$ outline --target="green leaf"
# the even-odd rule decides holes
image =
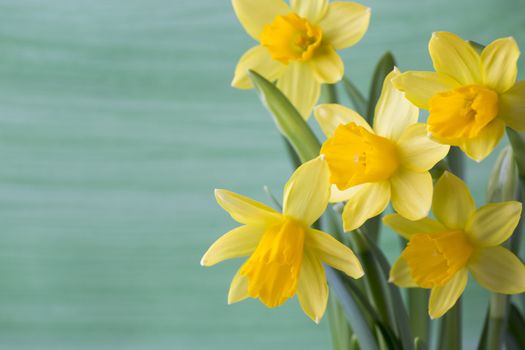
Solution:
[[[332,346],[333,350],[347,350],[351,348],[352,344],[351,345],[353,333],[351,329],[348,324],[341,306],[337,299],[330,294],[328,304],[328,314],[330,333],[331,331]]]
[[[332,290],[339,300],[345,314],[346,318],[351,325],[354,332],[359,342],[361,348],[369,350],[379,350],[378,345],[370,329],[368,324],[357,303],[345,284],[343,279],[339,273],[329,266],[326,266],[326,275]]]
[[[427,350],[428,348],[425,342],[421,339],[417,337],[416,337],[414,341],[414,346],[415,350]]]
[[[513,150],[514,157],[518,170],[518,174],[521,185],[524,187],[525,183],[525,133],[519,132],[509,128],[507,128],[507,134],[511,145]]]
[[[281,133],[289,142],[303,163],[316,157],[319,156],[320,144],[315,135],[311,129],[299,113],[282,92],[273,84],[257,73],[250,70],[249,75],[259,95],[260,99],[263,104],[272,115],[278,129]]]
[[[452,308],[441,318],[440,323],[440,331],[439,344],[438,349],[456,350],[460,350],[462,342],[461,321],[461,297]]]
[[[509,144],[501,152],[494,165],[489,180],[487,188],[487,202],[498,202],[515,200],[517,196],[517,180],[518,172],[512,148]]]
[[[485,46],[477,42],[470,40],[468,40],[468,43],[475,49],[478,54],[481,54],[485,47]]]
[[[377,64],[375,69],[371,83],[369,94],[368,104],[366,116],[367,120],[370,125],[373,125],[373,122],[375,107],[380,96],[382,89],[384,80],[387,75],[394,69],[395,65],[395,60],[391,52],[386,52],[380,59]]]
[[[342,80],[342,84],[351,103],[354,110],[362,116],[366,118],[367,116],[367,109],[368,104],[365,98],[357,88],[350,80],[345,77]]]
[[[523,316],[515,305],[511,304],[510,308],[509,317],[509,321],[507,330],[506,345],[508,350],[521,350],[525,349],[525,320]]]

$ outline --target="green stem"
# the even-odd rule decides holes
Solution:
[[[427,312],[429,293],[427,289],[413,288],[407,289],[408,297],[408,304],[410,319],[410,324],[414,337],[418,338],[426,343],[428,343],[430,327],[429,318]]]
[[[438,349],[455,350],[460,350],[462,342],[461,331],[461,297],[456,303],[454,307],[447,312],[443,317],[441,323],[439,345]]]
[[[489,319],[487,334],[487,339],[486,350],[500,350],[502,345],[504,331],[506,327],[506,318],[508,306],[508,296],[494,293],[491,296],[490,304]]]
[[[464,178],[465,174],[464,155],[462,151],[458,147],[454,146],[452,146],[449,153],[447,157],[448,162],[450,171],[460,178]]]
[[[326,103],[331,103],[329,104],[338,103],[338,97],[335,84],[326,84],[324,85],[323,85],[325,90],[324,92],[325,96],[324,96]]]

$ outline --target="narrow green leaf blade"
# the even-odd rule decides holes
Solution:
[[[345,91],[351,103],[354,110],[362,116],[366,118],[368,111],[368,104],[366,100],[362,94],[357,88],[350,80],[345,77],[342,80],[342,84]]]
[[[372,125],[374,116],[375,107],[380,96],[382,89],[384,80],[387,75],[394,69],[395,65],[395,60],[391,52],[386,52],[380,59],[377,64],[374,72],[370,88],[366,118],[370,125]]]
[[[290,143],[303,163],[318,156],[320,148],[320,144],[315,135],[311,129],[299,113],[282,92],[276,86],[254,71],[249,71],[249,75],[259,95],[260,99],[263,104],[272,115],[278,129],[281,133]]]

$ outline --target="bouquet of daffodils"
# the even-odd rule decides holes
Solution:
[[[234,10],[245,31],[259,43],[241,56],[231,85],[243,89],[255,88],[285,141],[286,149],[295,169],[285,186],[282,202],[268,192],[272,207],[227,190],[215,190],[216,201],[240,226],[221,236],[205,253],[200,264],[207,267],[230,258],[248,257],[231,282],[227,301],[231,304],[252,297],[273,309],[296,295],[305,314],[318,324],[328,307],[333,349],[426,349],[437,343],[438,349],[461,349],[461,297],[470,277],[492,293],[479,343],[479,349],[525,349],[525,298],[510,298],[525,291],[525,266],[518,257],[522,203],[518,200],[525,187],[525,130],[525,81],[517,81],[517,62],[520,52],[513,37],[498,39],[485,46],[443,31],[431,34],[429,52],[435,72],[400,71],[389,52],[378,62],[367,99],[344,75],[344,64],[336,51],[355,45],[367,32],[371,11],[359,3],[322,0],[232,0]],[[462,180],[464,155],[480,163],[495,149],[506,131],[510,142],[497,159],[487,189],[487,203],[477,207],[466,183]],[[377,242],[382,223],[399,234],[402,250],[391,267]],[[336,83],[340,83],[352,103],[351,108],[337,104]],[[326,138],[320,143],[307,121],[312,113]],[[430,319],[440,319],[440,334],[430,334]],[[426,124],[418,120],[420,108],[429,111]],[[318,105],[322,89],[327,103]],[[395,213],[383,215],[390,203]]]

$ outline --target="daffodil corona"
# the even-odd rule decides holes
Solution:
[[[332,185],[331,202],[347,201],[343,213],[344,229],[348,231],[358,228],[368,219],[383,212],[391,199],[395,209],[404,216],[415,220],[426,216],[430,208],[433,188],[429,169],[446,156],[450,147],[433,141],[427,135],[425,124],[417,123],[419,110],[405,99],[402,93],[393,87],[392,80],[401,74],[396,69],[385,78],[382,92],[375,110],[374,127],[370,127],[362,116],[351,110],[339,105],[319,105],[314,112],[315,116],[327,138],[320,152],[324,155],[330,171],[330,181]]]
[[[330,189],[328,180],[329,174],[326,162],[321,156],[298,168],[285,186],[282,214],[260,203],[243,196],[224,190],[216,190],[217,201],[234,219],[244,225],[234,229],[223,236],[212,245],[202,258],[201,265],[210,266],[226,259],[245,256],[250,256],[236,274],[231,284],[228,300],[229,304],[237,302],[249,297],[257,298],[268,307],[277,307],[296,294],[305,313],[317,323],[322,318],[327,304],[328,290],[322,262],[337,268],[353,278],[359,278],[364,274],[359,262],[351,250],[328,234],[310,227],[322,214],[327,207]]]
[[[438,32],[433,34],[429,44],[429,50],[436,72],[406,72],[394,81],[395,86],[406,93],[407,98],[419,107],[429,110],[428,129],[433,138],[442,143],[459,146],[469,157],[480,162],[495,148],[502,136],[506,125],[519,131],[525,131],[525,81],[516,82],[517,72],[517,62],[520,52],[514,39],[510,37],[496,40],[478,53],[474,47],[454,34],[445,32]]]
[[[384,223],[396,231],[408,241],[407,245],[401,256],[393,266],[390,275],[390,281],[401,287],[411,287],[430,288],[429,314],[433,318],[441,317],[454,305],[466,286],[469,271],[480,285],[496,293],[513,294],[525,292],[525,266],[513,253],[500,245],[512,235],[520,219],[522,204],[515,201],[488,204],[476,209],[472,197],[463,181],[446,171],[436,184],[432,206],[432,210],[437,220],[426,218],[416,221],[411,221],[398,214],[390,214],[383,219]]]
[[[247,51],[241,58],[236,68],[232,86],[244,89],[253,88],[248,75],[248,70],[253,70],[272,81],[277,80],[277,86],[284,93],[305,119],[309,117],[312,109],[319,98],[321,84],[338,82],[344,75],[344,66],[336,50],[353,46],[363,37],[368,27],[370,16],[370,9],[357,3],[347,2],[337,2],[330,4],[328,0],[291,0],[290,5],[281,0],[232,0],[233,6],[238,18],[248,34],[261,44]]]

